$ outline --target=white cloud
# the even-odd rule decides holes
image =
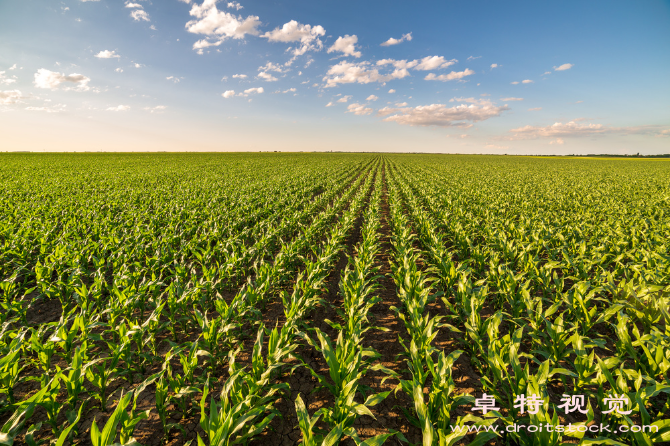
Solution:
[[[376,66],[392,65],[397,69],[407,69],[424,70],[424,71],[436,69],[446,68],[458,62],[457,59],[447,60],[442,56],[428,56],[421,59],[417,59],[409,61],[405,60],[386,59],[382,59],[376,62]]]
[[[104,50],[96,54],[94,57],[103,59],[120,58],[121,56],[114,51]]]
[[[169,76],[165,78],[167,79],[165,80],[169,80],[173,82],[174,83],[179,83],[180,81],[184,79],[184,77],[181,77]]]
[[[456,59],[449,60],[445,60],[444,56],[429,56],[423,58],[414,69],[419,70],[431,70],[435,69],[446,68],[458,62]]]
[[[233,78],[246,79],[247,77],[247,75],[245,74],[235,74],[232,76]]]
[[[393,93],[396,93],[396,90],[395,89],[391,89],[387,92],[391,94]]]
[[[470,103],[479,103],[483,100],[472,97],[467,98],[463,97],[459,97],[457,98],[453,98],[449,100],[449,102],[453,102]]]
[[[258,35],[257,27],[261,25],[261,23],[258,16],[249,16],[245,18],[227,12],[219,11],[216,6],[216,0],[204,0],[202,4],[193,4],[189,14],[196,19],[187,22],[185,26],[189,33],[205,35],[216,40],[199,40],[194,44],[193,49],[200,50],[197,52],[202,53],[203,48],[220,45],[226,38],[240,39],[244,38],[246,34],[254,35]]]
[[[228,2],[227,5],[228,8],[239,10],[244,8],[243,7],[239,2],[234,1],[232,2]]]
[[[277,81],[278,79],[272,75],[266,72],[260,72],[257,77],[269,82],[273,81]]]
[[[525,99],[521,98],[512,97],[508,97],[506,98],[502,98],[499,100],[507,102],[512,101],[522,101]]]
[[[346,95],[337,100],[336,102],[342,103],[346,103],[352,96],[350,95]]]
[[[434,73],[430,73],[423,79],[427,80],[431,80],[448,81],[462,79],[463,77],[471,75],[475,73],[474,71],[469,69],[465,69],[464,71],[457,72],[453,71],[448,74],[436,76]]]
[[[146,11],[138,9],[136,9],[131,12],[130,16],[136,21],[150,21],[149,15]]]
[[[542,107],[537,107],[533,108],[529,108],[528,111],[537,111],[542,110]]]
[[[371,95],[366,98],[366,101],[374,101],[378,100],[378,97],[375,95]]]
[[[282,93],[296,92],[298,90],[294,87],[288,89],[283,91]]]
[[[356,115],[368,115],[372,113],[374,109],[370,108],[366,108],[365,105],[357,103],[351,103],[347,108],[347,112],[349,113],[353,113]]]
[[[42,68],[37,71],[34,76],[35,87],[47,89],[56,89],[61,83],[73,83],[78,86],[74,89],[81,92],[89,89],[88,84],[91,79],[83,75],[74,73],[67,76],[61,73],[55,72]]]
[[[411,31],[410,33],[405,34],[404,33],[400,39],[390,38],[386,41],[379,45],[383,46],[387,46],[396,45],[404,41],[411,41],[412,39]]]
[[[129,2],[125,4],[126,9],[127,8],[138,8],[142,9],[144,7],[141,5],[142,4]]]
[[[569,63],[565,63],[567,64],[563,64],[557,67],[556,66],[552,68],[556,71],[563,71],[571,69],[574,65]]]
[[[409,104],[406,102],[400,102],[395,104],[398,107],[405,107]]]
[[[9,69],[11,72],[11,70],[15,70],[17,68],[17,64],[12,65]]]
[[[30,106],[25,108],[26,110],[31,111],[40,111],[48,113],[57,113],[65,110],[65,105],[60,104],[52,107],[42,107]]]
[[[273,71],[277,72],[282,73],[286,71],[281,65],[275,64],[271,62],[267,62],[265,65],[258,68],[259,71]]]
[[[481,58],[483,56],[469,56],[467,59],[467,61],[474,60]]]
[[[18,90],[8,90],[6,91],[0,91],[0,104],[5,105],[13,104],[18,102],[22,97],[22,93]]]
[[[145,107],[144,110],[148,111],[151,113],[160,113],[166,110],[167,108],[167,106],[161,105],[157,105],[159,106],[151,107]]]
[[[544,138],[583,137],[605,134],[642,135],[657,135],[662,134],[664,126],[652,125],[629,127],[612,127],[601,124],[585,123],[580,123],[585,119],[577,119],[565,123],[557,122],[549,126],[544,127],[538,126],[526,126],[510,130],[513,135],[506,138],[511,140]]]
[[[520,83],[518,81],[514,81],[510,83],[513,85],[517,85]]]
[[[551,71],[547,71],[542,74],[544,75],[548,75],[553,73]]]
[[[236,94],[234,90],[228,90],[223,93],[222,92],[222,97],[226,98],[230,98],[235,96],[242,97],[246,97],[253,93],[259,94],[264,92],[264,88],[262,87],[253,87],[255,88],[251,88],[244,90],[244,92]]]
[[[468,105],[462,104],[457,106],[451,107],[441,104],[434,104],[423,106],[412,107],[392,108],[386,107],[377,111],[379,116],[386,116],[385,121],[392,121],[403,125],[422,126],[458,127],[465,128],[470,127],[472,122],[477,122],[499,116],[504,111],[510,109],[506,106],[497,106],[486,100],[480,100],[479,104],[472,104]]]
[[[328,102],[326,105],[326,107],[330,107],[334,105],[335,104],[331,101],[332,102]]]
[[[387,74],[380,74],[379,70],[370,66],[369,62],[354,63],[343,61],[338,64],[331,66],[326,75],[323,79],[326,83],[326,87],[334,87],[339,84],[354,83],[358,83],[365,84],[373,82],[386,82],[395,79],[400,79],[410,75],[406,68],[396,69],[392,72]]]
[[[355,44],[357,43],[358,39],[356,35],[345,35],[344,37],[340,36],[336,41],[327,51],[327,53],[336,52],[334,51],[341,52],[347,56],[353,56],[357,58],[361,58],[361,52],[355,50]]]
[[[523,80],[522,82],[523,84],[527,84],[534,83],[534,81],[526,79],[527,80]]]
[[[143,64],[138,63],[134,63],[134,67],[136,68],[140,68],[144,66]]]
[[[129,110],[132,107],[125,105],[119,105],[115,107],[110,107],[106,109],[108,111],[121,112]]]
[[[496,63],[494,63],[490,65],[490,67],[491,69],[499,67],[498,66],[498,64]]]
[[[319,37],[325,35],[325,30],[321,25],[313,26],[306,24],[301,24],[294,20],[283,24],[282,28],[276,28],[272,31],[263,34],[260,36],[266,38],[271,42],[282,42],[286,43],[295,42],[300,42],[300,46],[293,49],[294,56],[299,56],[310,50],[317,50],[322,48],[323,44]]]
[[[0,71],[0,84],[9,85],[17,82],[16,77],[17,76],[13,76],[13,78],[7,78],[5,75],[5,71]],[[12,69],[11,67],[10,70]]]
[[[115,72],[120,73],[122,73],[124,70],[121,68],[117,68],[116,67]]]

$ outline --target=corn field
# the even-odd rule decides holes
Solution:
[[[477,156],[341,154],[160,154],[0,154],[0,445],[304,445],[308,446],[347,445],[646,445],[670,443],[670,167],[666,161]]]

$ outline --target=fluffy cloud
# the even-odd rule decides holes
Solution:
[[[343,103],[347,103],[348,101],[352,96],[350,95],[346,95],[337,100],[336,102]]]
[[[629,127],[612,127],[601,124],[585,123],[581,123],[582,120],[574,120],[565,123],[557,122],[549,126],[542,127],[529,125],[510,130],[511,136],[504,139],[516,140],[527,139],[550,138],[575,137],[585,137],[606,134],[639,135],[662,135],[665,130],[663,126],[653,125]]]
[[[126,9],[127,8],[143,8],[142,4],[129,2],[125,4]]]
[[[244,90],[244,92],[236,94],[234,90],[229,90],[225,91],[222,95],[222,97],[226,98],[230,98],[235,96],[242,97],[247,97],[249,94],[254,93],[259,94],[264,92],[264,88],[262,87],[253,87],[255,88],[251,88]]]
[[[131,12],[130,16],[136,21],[150,21],[149,14],[145,11],[140,9],[136,9]]]
[[[521,98],[512,97],[508,97],[506,98],[502,98],[499,100],[507,102],[512,101],[522,101],[525,99]]]
[[[388,107],[378,110],[378,116],[386,116],[385,121],[392,121],[402,125],[421,126],[460,127],[465,128],[470,127],[472,122],[477,122],[499,116],[503,111],[508,110],[508,106],[497,106],[486,100],[480,100],[479,103],[467,105],[463,104],[452,107],[448,107],[443,104],[433,104],[424,106],[393,108]]]
[[[120,58],[120,54],[119,56],[115,51],[103,50],[96,54],[94,57],[104,59]]]
[[[330,107],[334,105],[335,104],[331,101],[332,102],[328,102],[326,105],[326,107]]]
[[[0,91],[0,104],[5,105],[13,104],[18,102],[22,97],[22,93],[18,90],[9,90],[7,91]]]
[[[84,91],[89,89],[88,84],[91,79],[83,75],[74,73],[67,76],[61,73],[55,72],[45,69],[39,69],[34,76],[34,83],[36,87],[47,89],[57,89],[61,83],[70,83],[77,84],[75,90],[80,91]]]
[[[159,106],[151,107],[145,107],[144,110],[148,111],[151,113],[160,113],[166,110],[167,108],[167,106],[161,105],[157,105]]]
[[[321,25],[313,26],[306,24],[301,24],[294,20],[289,21],[280,28],[276,28],[272,31],[263,34],[260,36],[266,38],[271,42],[282,42],[287,43],[296,42],[300,42],[300,45],[293,49],[293,54],[297,56],[304,54],[310,50],[317,50],[322,48],[323,44],[319,37],[325,35],[325,30]]]
[[[571,69],[574,65],[569,63],[565,63],[567,64],[563,64],[557,67],[556,66],[552,68],[556,71],[563,71]]]
[[[264,92],[264,88],[262,87],[255,87],[253,88],[252,88],[244,90],[244,94],[247,95],[251,93],[257,93],[259,94]]]
[[[387,92],[391,94],[393,93],[396,93],[396,90],[395,89],[391,89]]]
[[[470,103],[480,103],[482,100],[474,98],[475,97],[463,98],[465,97],[461,97],[457,98],[453,98],[449,100],[449,102],[453,102]]]
[[[379,45],[384,46],[388,46],[395,45],[399,44],[404,41],[411,41],[412,39],[411,31],[410,33],[405,34],[404,33],[400,39],[390,38],[386,41]]]
[[[431,80],[448,81],[462,79],[463,77],[471,75],[475,73],[474,71],[469,69],[464,69],[466,70],[458,72],[454,71],[450,72],[449,74],[436,76],[434,73],[430,73],[423,79],[427,80]]]
[[[119,105],[115,107],[110,107],[105,110],[110,111],[119,112],[128,111],[131,107],[126,105]]]
[[[378,100],[378,97],[375,95],[371,95],[366,98],[366,101],[374,101]]]
[[[286,71],[281,65],[275,64],[271,62],[267,62],[266,65],[262,66],[257,69],[260,71],[273,71],[277,72],[282,73]]]
[[[5,71],[0,71],[0,84],[8,85],[17,82],[16,77],[17,76],[13,76],[13,78],[7,78],[5,75]],[[14,69],[15,65],[14,67],[10,68],[10,70]]]
[[[446,68],[458,62],[457,59],[447,60],[442,56],[428,56],[421,59],[417,59],[410,61],[404,60],[384,59],[377,61],[376,65],[380,66],[392,64],[396,69],[407,69],[424,70],[424,71],[436,69]]]
[[[116,67],[115,72],[120,73],[122,73],[124,70],[121,68],[117,68]]]
[[[528,80],[523,80],[522,82],[523,84],[527,84],[534,83],[534,81],[530,80],[526,79]]]
[[[54,107],[44,107],[30,106],[25,108],[26,110],[31,111],[39,111],[47,113],[56,113],[61,112],[65,110],[66,105],[60,104],[56,105],[52,106]]]
[[[498,64],[496,63],[494,63],[490,65],[490,67],[491,69],[499,67],[498,66]]]
[[[273,81],[277,81],[278,79],[272,75],[266,72],[260,72],[257,77],[264,80],[269,82]]]
[[[247,78],[247,75],[245,74],[235,74],[231,77],[236,78],[243,79]]]
[[[357,43],[358,39],[356,35],[345,35],[344,37],[340,36],[336,41],[327,51],[327,53],[336,52],[342,52],[344,55],[357,57],[357,58],[361,57],[361,52],[355,50],[355,44]]]
[[[347,112],[349,113],[353,113],[356,115],[368,115],[372,113],[374,109],[370,108],[367,108],[365,105],[357,103],[351,103],[347,108]]]
[[[429,56],[423,58],[414,69],[419,70],[430,70],[448,67],[458,62],[456,59],[448,60],[448,61],[442,56]]]
[[[165,80],[169,80],[173,82],[174,83],[179,83],[180,81],[184,79],[184,77],[181,77],[169,76],[165,78],[167,79]]]
[[[244,8],[243,7],[240,3],[236,2],[228,2],[227,5],[228,8],[239,10]]]
[[[338,64],[330,67],[326,75],[323,79],[326,83],[326,87],[334,87],[339,84],[354,83],[358,83],[365,84],[373,82],[386,82],[395,79],[400,79],[410,75],[406,68],[396,69],[388,74],[381,74],[377,68],[372,67],[369,62],[354,63],[342,61]]]
[[[197,41],[193,46],[200,54],[204,48],[219,45],[228,38],[240,39],[244,38],[246,34],[254,35],[258,35],[257,27],[261,24],[258,16],[249,16],[245,18],[227,12],[219,11],[216,6],[216,0],[204,0],[202,4],[193,4],[189,13],[194,19],[186,23],[186,28],[188,32],[195,34],[207,35],[210,40],[205,39]]]

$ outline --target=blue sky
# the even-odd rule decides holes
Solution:
[[[222,150],[324,150],[547,154],[596,153],[669,153],[670,141],[670,1],[509,2],[494,1],[384,2],[157,0],[0,0],[0,118],[1,150]]]

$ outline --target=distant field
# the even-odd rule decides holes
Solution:
[[[223,154],[20,154],[0,154],[0,435],[0,445],[49,443],[106,446],[114,444],[304,445],[456,444],[545,445],[574,444],[647,445],[670,442],[670,164],[659,160],[516,157],[508,156],[247,153]],[[610,432],[582,431],[608,425]]]

